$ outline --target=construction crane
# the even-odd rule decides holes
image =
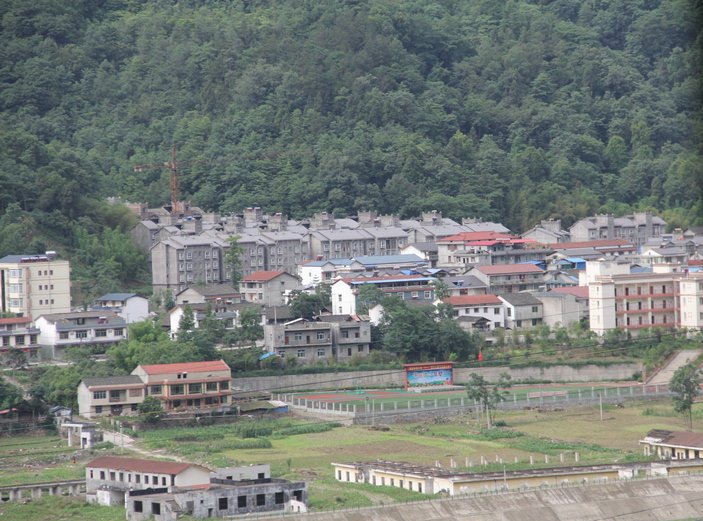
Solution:
[[[176,155],[176,146],[174,145],[171,152],[171,161],[162,163],[146,164],[140,164],[134,165],[133,170],[135,172],[142,172],[148,169],[159,168],[168,168],[170,171],[171,207],[171,213],[182,213],[184,210],[182,203],[180,200],[180,193],[178,175],[178,165]]]

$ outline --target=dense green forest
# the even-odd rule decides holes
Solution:
[[[252,204],[300,218],[324,209],[345,216],[365,208],[411,216],[434,208],[453,218],[474,216],[501,221],[518,232],[546,217],[561,217],[567,226],[575,219],[599,211],[658,210],[674,225],[701,223],[703,183],[701,105],[701,2],[692,0],[241,0],[75,0],[7,0],[0,3],[0,254],[21,249],[77,251],[85,284],[108,277],[112,286],[134,278],[139,259],[123,240],[132,222],[127,212],[103,202],[109,196],[155,204],[169,201],[167,170],[133,171],[133,164],[167,162],[172,144],[178,145],[180,159],[194,162],[181,170],[183,195],[206,209],[234,212]]]

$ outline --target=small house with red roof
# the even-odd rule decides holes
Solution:
[[[540,290],[544,285],[544,270],[532,263],[523,263],[519,264],[512,264],[484,266],[479,266],[469,271],[469,274],[474,276],[486,285],[490,293],[497,294]]]
[[[443,303],[451,305],[453,309],[454,316],[462,327],[466,329],[484,329],[493,330],[497,328],[505,327],[505,308],[500,298],[492,294],[484,295],[471,295],[451,296],[443,300]]]
[[[303,290],[299,278],[284,271],[257,271],[246,276],[241,280],[239,286],[241,297],[248,302],[262,304],[268,306],[281,306],[287,304],[288,297],[291,292],[295,290]]]

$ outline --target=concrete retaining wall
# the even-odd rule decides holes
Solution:
[[[281,391],[286,390],[294,391],[299,390],[334,389],[365,387],[402,387],[404,383],[404,372],[400,370],[387,370],[385,371],[364,371],[255,377],[234,377],[234,385],[248,391],[263,390]],[[455,369],[455,382],[461,384],[468,383],[471,373],[477,372],[490,380],[496,380],[501,372],[508,372],[514,381],[531,380],[561,382],[588,382],[622,380],[630,379],[634,373],[642,371],[643,367],[641,363],[624,363],[606,366],[590,365],[575,367],[563,365],[542,368],[538,367],[515,368],[509,369],[504,367],[462,368]]]
[[[703,475],[635,481],[620,481],[604,484],[561,487],[519,492],[503,492],[410,503],[333,512],[323,512],[289,517],[303,521],[360,521],[370,519],[377,521],[444,521],[449,519],[479,521],[558,521],[629,520],[670,521],[685,519],[703,519]],[[268,516],[260,519],[275,519]]]

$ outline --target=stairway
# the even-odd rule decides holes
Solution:
[[[676,352],[668,361],[665,365],[652,375],[647,381],[647,385],[668,384],[673,376],[674,372],[679,368],[687,363],[687,362],[695,360],[703,351],[703,349],[698,349],[696,350],[685,350]]]

